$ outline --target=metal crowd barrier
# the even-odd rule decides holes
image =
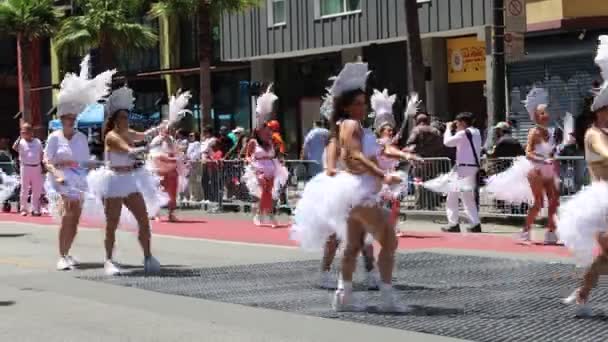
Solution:
[[[190,177],[200,177],[203,191],[202,201],[181,201],[183,206],[200,208],[214,212],[235,210],[250,211],[256,204],[256,200],[248,191],[246,186],[241,181],[246,165],[243,160],[225,160],[227,161],[209,162],[204,165],[200,174],[190,175]],[[412,165],[403,164],[408,178],[408,189],[401,199],[401,209],[403,213],[443,213],[445,209],[445,196],[425,189],[422,183],[452,170],[453,164],[449,158],[427,158],[423,162]],[[321,171],[320,165],[314,161],[288,160],[284,162],[290,173],[288,184],[283,188],[276,204],[278,210],[293,210],[306,183],[317,172]],[[560,194],[563,201],[577,192],[590,181],[584,157],[557,157],[560,180]],[[480,216],[485,217],[510,217],[525,216],[531,203],[507,203],[493,199],[490,194],[480,191],[479,196]],[[488,176],[503,172],[511,166],[514,158],[483,158],[482,167]],[[546,215],[546,210],[540,213]]]
[[[179,201],[180,207],[193,208],[200,208],[212,212],[222,212],[232,210],[250,212],[256,205],[257,199],[250,194],[246,186],[242,181],[242,177],[245,171],[246,163],[242,160],[223,160],[221,161],[211,161],[204,163],[200,171],[189,175],[189,179],[200,177],[202,189],[202,200],[196,200],[188,199],[189,193],[183,194],[186,199]],[[276,202],[276,209],[289,212],[294,209],[300,194],[309,179],[322,170],[321,166],[316,161],[290,160],[284,160],[284,164],[289,172],[289,177],[286,185],[281,189],[279,197]]]

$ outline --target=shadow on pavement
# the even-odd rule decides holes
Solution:
[[[0,301],[0,307],[4,307],[11,306],[15,305],[17,303],[14,301]]]

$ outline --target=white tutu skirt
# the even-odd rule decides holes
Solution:
[[[476,181],[475,176],[464,177],[460,177],[455,170],[445,174],[442,174],[435,178],[427,181],[422,184],[424,188],[434,192],[439,193],[446,194],[452,192],[457,192],[474,191],[476,186]]]
[[[608,183],[604,182],[596,182],[580,191],[560,206],[558,213],[557,226],[557,233],[560,239],[573,253],[579,266],[586,266],[590,265],[593,259],[593,250],[596,245],[596,234],[608,231]]]
[[[0,203],[7,201],[12,195],[17,187],[20,183],[19,177],[14,175],[8,175],[1,170],[0,171]]]
[[[383,184],[379,195],[382,200],[388,201],[397,200],[403,195],[408,193],[409,185],[408,173],[400,171],[398,172],[387,172],[387,174],[394,174],[400,177],[402,181],[400,184],[392,185]]]
[[[45,190],[49,204],[48,205],[51,216],[57,221],[61,219],[63,212],[63,196],[71,200],[77,200],[82,201],[87,195],[88,188],[87,177],[88,170],[81,168],[66,168],[61,170],[64,180],[63,184],[58,183],[54,175],[49,172],[46,177],[44,185]]]
[[[134,193],[141,193],[143,197],[149,217],[154,216],[159,212],[161,208],[167,204],[169,200],[168,195],[160,188],[160,178],[144,167],[125,173],[116,172],[106,167],[102,167],[90,172],[87,178],[89,187],[83,206],[82,218],[95,224],[104,225],[106,222],[103,202],[105,198],[124,198]],[[134,229],[138,228],[137,222],[130,211],[123,205],[119,224],[119,228]]]
[[[553,165],[547,164],[537,164],[522,156],[515,159],[512,166],[505,171],[490,177],[487,182],[486,186],[482,190],[494,199],[512,203],[534,203],[534,196],[532,192],[528,178],[529,173],[534,169],[539,169],[544,178],[555,178],[557,184],[560,180],[556,177]]]
[[[340,172],[332,177],[322,173],[314,177],[306,186],[296,207],[294,221],[290,233],[290,238],[295,241],[304,249],[314,251],[322,250],[327,240],[331,235],[336,234],[338,240],[346,241],[347,235],[347,219],[352,208],[359,206],[374,206],[380,202],[378,180],[374,176],[366,175],[355,175],[345,172]]]
[[[247,188],[250,194],[251,195],[259,199],[261,196],[261,187],[258,180],[259,175],[262,173],[269,177],[274,177],[273,194],[273,199],[277,200],[284,186],[287,182],[289,178],[289,173],[286,167],[277,159],[273,159],[272,161],[274,165],[273,171],[269,173],[268,170],[259,170],[252,165],[245,166],[245,171],[241,179]]]

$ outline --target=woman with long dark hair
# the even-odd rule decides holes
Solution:
[[[273,228],[277,226],[277,222],[273,214],[273,206],[274,200],[278,198],[283,187],[286,183],[288,178],[288,171],[281,163],[277,157],[275,149],[272,142],[272,131],[266,124],[269,120],[273,112],[274,103],[278,98],[271,90],[271,85],[266,92],[258,98],[256,111],[257,117],[257,126],[253,131],[252,138],[248,141],[245,154],[247,165],[245,172],[242,178],[249,191],[250,194],[259,199],[257,211],[253,219],[255,225],[259,226],[264,224],[268,224]]]
[[[334,309],[338,311],[361,310],[353,297],[352,278],[356,263],[356,257],[364,245],[368,233],[381,245],[378,261],[381,281],[380,288],[382,300],[381,311],[403,311],[407,310],[396,303],[392,286],[392,275],[394,263],[394,254],[397,246],[394,230],[384,210],[379,204],[379,193],[382,183],[391,184],[401,183],[401,178],[392,174],[386,174],[376,164],[376,157],[381,149],[373,134],[365,134],[360,122],[367,116],[365,87],[368,73],[367,63],[348,63],[335,79],[331,92],[334,97],[334,111],[331,122],[332,139],[328,148],[328,155],[335,153],[338,168],[334,177],[326,173],[318,175],[308,183],[296,210],[295,222],[292,228],[292,237],[305,249],[318,249],[323,247],[330,236],[336,234],[337,239],[346,243],[342,265],[342,275],[333,302]]]
[[[149,213],[158,211],[161,207],[167,203],[168,199],[160,190],[160,180],[152,172],[145,168],[141,156],[147,147],[135,147],[136,142],[148,141],[157,134],[161,128],[157,127],[144,132],[137,132],[130,129],[128,113],[132,109],[134,100],[131,89],[123,87],[114,91],[107,101],[105,107],[107,115],[103,135],[105,150],[105,166],[90,173],[88,179],[92,200],[88,201],[85,210],[85,215],[95,216],[99,203],[104,209],[105,233],[105,257],[104,270],[107,275],[116,275],[122,272],[119,266],[113,259],[116,231],[119,226],[137,227],[139,240],[144,256],[144,272],[149,273],[155,273],[160,271],[160,264],[153,256],[151,250],[151,234],[149,218]],[[123,217],[123,207],[127,209]]]
[[[75,129],[76,118],[88,105],[96,103],[110,89],[106,86],[111,80],[115,71],[108,71],[98,75],[95,79],[89,80],[89,56],[85,56],[81,64],[80,75],[70,73],[66,74],[62,82],[58,97],[57,114],[62,124],[62,128],[54,132],[48,137],[44,154],[44,163],[48,171],[45,186],[51,212],[54,218],[60,221],[59,240],[59,251],[60,257],[57,263],[57,270],[73,270],[79,263],[70,254],[70,250],[75,238],[82,211],[82,205],[88,192],[87,175],[88,168],[92,166],[87,136]]]

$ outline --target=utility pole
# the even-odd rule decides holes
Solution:
[[[425,67],[423,61],[418,11],[418,0],[404,0],[405,7],[406,23],[407,55],[407,67],[408,93],[417,92],[422,102],[422,108],[426,107],[426,98]],[[402,138],[403,143],[407,138],[414,125],[414,118],[404,116],[404,125],[399,133]]]
[[[505,23],[504,0],[493,0],[493,9],[494,13],[493,28],[493,48],[492,52],[493,60],[493,75],[492,94],[493,110],[488,119],[488,130],[497,123],[506,119],[506,90],[505,81],[506,77],[505,54],[505,43],[504,39],[505,33]]]

